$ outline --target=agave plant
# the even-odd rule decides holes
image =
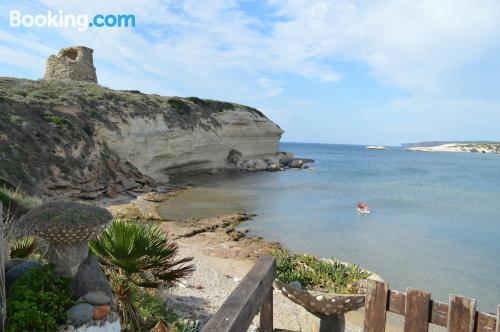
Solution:
[[[10,242],[10,258],[14,258],[25,259],[33,253],[37,248],[37,242],[35,237],[28,236],[26,237],[16,238]]]
[[[138,288],[155,288],[185,277],[194,271],[194,266],[186,263],[193,261],[191,257],[177,259],[178,247],[176,243],[168,240],[163,232],[156,226],[116,220],[100,236],[90,242],[90,249],[99,259],[108,274],[113,290],[117,297],[119,310],[124,323],[130,326],[131,331],[140,331],[141,321],[131,297]]]

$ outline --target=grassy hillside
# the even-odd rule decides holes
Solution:
[[[106,143],[96,140],[96,128],[103,126],[115,130],[111,117],[127,122],[136,118],[156,118],[162,115],[169,127],[188,129],[199,126],[209,130],[220,125],[214,115],[219,112],[244,109],[264,118],[262,113],[252,108],[231,103],[201,99],[194,97],[185,98],[143,94],[138,91],[117,91],[91,83],[72,81],[36,81],[12,78],[0,77],[0,181],[14,187],[20,186],[23,192],[38,195],[50,195],[63,191],[70,195],[86,198],[92,198],[110,188],[113,184],[121,179],[130,177],[143,184],[151,182],[126,160],[122,160],[107,147]]]

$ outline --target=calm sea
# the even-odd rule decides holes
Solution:
[[[500,155],[456,153],[426,153],[410,152],[396,148],[385,151],[366,150],[364,146],[288,143],[282,143],[281,150],[294,152],[296,156],[316,159],[315,164],[310,169],[281,172],[248,173],[243,176],[233,174],[207,175],[191,180],[197,187],[168,202],[162,209],[165,217],[184,218],[196,216],[207,216],[239,211],[253,212],[259,214],[254,220],[242,226],[268,240],[277,240],[293,251],[303,251],[356,263],[380,274],[394,289],[405,290],[408,286],[433,292],[433,297],[447,302],[449,292],[476,298],[480,309],[487,312],[495,312],[500,300]],[[367,202],[373,211],[370,215],[359,215],[355,208],[357,202]]]

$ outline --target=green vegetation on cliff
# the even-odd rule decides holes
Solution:
[[[63,191],[67,196],[92,199],[115,188],[114,184],[121,178],[131,178],[142,184],[149,182],[135,167],[108,148],[106,142],[99,138],[99,127],[119,131],[117,123],[130,121],[135,118],[156,120],[163,118],[168,127],[190,130],[198,126],[208,131],[222,127],[215,115],[223,111],[244,110],[262,118],[263,114],[252,108],[236,104],[196,98],[166,97],[154,94],[148,95],[135,90],[125,91],[114,90],[91,83],[67,80],[63,81],[30,80],[0,77],[0,184],[19,188],[25,193],[43,196]]]

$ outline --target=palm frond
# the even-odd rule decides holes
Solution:
[[[135,222],[115,221],[96,239],[90,241],[90,248],[103,264],[109,266],[114,266],[121,270],[125,274],[130,276],[134,275],[133,278],[138,284],[144,284],[153,285],[163,281],[171,281],[185,277],[194,271],[194,266],[188,264],[193,258],[188,258],[176,259],[178,252],[178,247],[176,243],[168,240],[163,232],[157,227],[153,225],[145,225]]]
[[[37,247],[37,241],[35,237],[21,237],[14,240],[10,242],[10,258],[14,258],[25,259],[35,251]]]

